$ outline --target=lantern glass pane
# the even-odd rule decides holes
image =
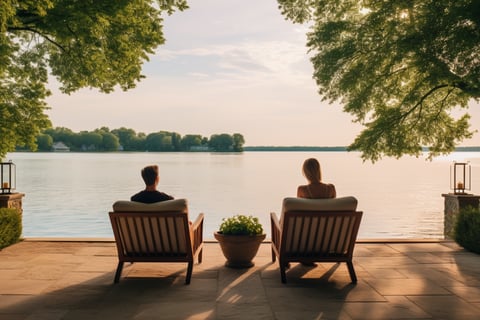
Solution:
[[[450,175],[450,189],[453,189],[457,193],[463,193],[467,190],[471,190],[471,166],[467,163],[455,163],[451,166]]]
[[[0,186],[2,193],[8,193],[15,189],[16,187],[16,170],[15,165],[11,162],[2,162],[0,165]]]

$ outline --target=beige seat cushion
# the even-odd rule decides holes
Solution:
[[[282,213],[288,211],[351,211],[355,211],[357,207],[358,202],[356,198],[352,196],[348,196],[346,197],[342,197],[330,199],[315,199],[297,198],[289,197],[284,199],[283,202]]]
[[[188,212],[187,208],[188,204],[186,199],[173,199],[175,200],[170,200],[148,204],[144,203],[123,200],[117,201],[113,204],[113,210],[116,212],[154,212],[171,211],[175,211]]]

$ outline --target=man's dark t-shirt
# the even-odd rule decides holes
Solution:
[[[152,203],[164,201],[168,200],[172,200],[175,199],[171,196],[162,192],[156,191],[148,191],[144,190],[136,194],[131,197],[131,201],[146,203]]]

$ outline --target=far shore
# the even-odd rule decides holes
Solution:
[[[234,153],[249,152],[309,152],[313,151],[324,152],[348,152],[348,147],[344,146],[245,146],[242,151]],[[80,153],[104,153],[121,152],[119,153],[128,152],[192,152],[196,153],[203,152],[218,152],[210,150],[193,150],[191,151],[34,151],[37,153],[48,153],[52,152],[59,153],[63,152]],[[455,148],[454,152],[480,152],[480,146],[470,146],[466,147],[459,147]],[[14,152],[33,152],[26,150],[17,150]],[[423,151],[428,152],[428,148],[424,148]],[[229,153],[234,151],[225,151]],[[224,151],[218,153],[224,153]]]

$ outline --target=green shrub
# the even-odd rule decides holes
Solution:
[[[226,235],[263,235],[263,230],[262,225],[259,223],[258,218],[251,216],[239,215],[235,215],[235,216],[228,218],[223,219],[219,229],[219,233]]]
[[[11,208],[0,208],[0,249],[4,248],[19,241],[22,232],[22,228],[21,217],[17,209]]]
[[[468,208],[461,209],[458,215],[456,223],[455,232],[455,241],[464,248],[468,250],[476,253],[480,253],[480,208],[466,207]]]

